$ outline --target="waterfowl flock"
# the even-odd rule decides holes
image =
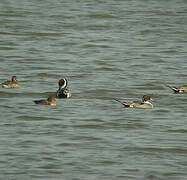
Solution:
[[[56,106],[56,99],[54,98],[58,98],[60,99],[65,98],[69,98],[71,97],[71,93],[69,89],[68,88],[68,82],[66,78],[62,78],[64,79],[60,79],[58,83],[59,87],[59,89],[57,91],[55,96],[51,96],[46,99],[36,100],[32,101],[36,104],[45,105]],[[3,88],[20,88],[21,86],[17,81],[16,76],[12,76],[12,80],[10,81],[6,81],[2,83],[1,84]]]
[[[70,91],[68,87],[68,82],[66,78],[61,78],[58,83],[59,87],[55,95],[56,96],[51,96],[46,99],[38,100],[36,100],[32,101],[36,104],[47,105],[53,106],[56,106],[56,98],[62,99],[63,98],[69,98],[72,96]],[[120,103],[126,108],[131,108],[148,109],[152,109],[153,107],[152,103],[150,101],[152,100],[150,96],[149,95],[145,95],[142,97],[142,101],[125,101],[123,102],[117,99],[113,99],[116,101]],[[11,81],[6,81],[2,83],[1,84],[3,88],[20,88],[21,86],[18,82],[16,76],[12,76],[12,77]],[[174,91],[174,93],[187,93],[187,86],[173,86],[165,85]]]

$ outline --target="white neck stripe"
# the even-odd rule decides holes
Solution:
[[[64,85],[59,88],[62,89],[66,87],[67,85],[67,80],[66,79],[62,79],[64,80]]]

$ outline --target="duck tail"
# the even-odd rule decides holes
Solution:
[[[166,87],[168,87],[174,91],[176,93],[180,92],[178,91],[180,90],[176,87],[172,86],[166,84]]]
[[[171,88],[172,90],[172,86],[171,86],[167,84],[165,84],[165,86]]]
[[[124,105],[124,103],[118,99],[114,98],[113,100],[117,101],[118,102],[123,105]]]

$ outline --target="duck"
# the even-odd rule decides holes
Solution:
[[[36,100],[32,101],[36,104],[47,105],[56,106],[56,101],[54,96],[50,96],[50,97],[47,98],[49,99]]]
[[[121,101],[117,99],[113,99],[116,100],[118,102],[119,102],[123,105],[124,105],[125,108],[133,108],[148,109],[152,109],[153,107],[153,106],[150,101],[151,100],[152,100],[150,96],[148,95],[143,95],[142,100],[143,101],[129,101],[121,102]]]
[[[59,99],[64,98],[70,98],[72,96],[70,90],[68,88],[68,82],[66,78],[62,78],[64,79],[60,79],[58,83],[59,87],[59,88],[56,93],[56,98],[61,98]]]
[[[17,81],[17,77],[16,76],[12,76],[12,80],[10,81],[6,81],[2,83],[2,87],[5,88],[20,88],[21,87],[19,83]]]
[[[174,93],[187,93],[187,86],[173,86],[165,85],[174,91]]]

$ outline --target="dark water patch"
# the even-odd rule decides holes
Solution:
[[[130,66],[130,70],[131,69],[137,70],[134,68],[137,68],[142,71],[142,70],[151,68],[152,67],[148,64],[131,64]]]
[[[56,46],[58,49],[60,45],[61,46],[63,47],[64,45],[64,47],[69,46],[73,46],[80,45],[76,42],[71,41],[67,41],[63,42],[65,41],[60,42],[62,41],[58,42],[57,44],[54,44],[54,48]]]
[[[88,125],[78,125],[72,126],[73,128],[84,129],[106,129],[106,127],[102,125],[90,124],[91,125],[86,124]]]
[[[63,164],[71,167],[75,167],[79,165],[79,163],[77,162],[68,162]]]
[[[11,93],[3,91],[0,91],[0,98],[15,97],[47,97],[51,95],[55,95],[55,92],[51,92],[37,93],[30,93],[32,92],[27,93],[23,92],[19,93],[13,93],[11,92]],[[14,90],[16,91],[18,90],[12,89],[6,89],[6,91],[14,91]],[[3,106],[6,107],[6,106],[7,105]]]
[[[3,105],[4,108],[9,109],[10,109],[10,110],[15,108],[16,107],[12,106]],[[2,98],[1,102],[6,102],[8,100],[3,100]]]
[[[25,17],[25,16],[24,12],[23,14],[19,14],[18,10],[17,12],[13,11],[7,11],[3,13],[0,13],[0,17],[7,18],[12,17],[16,19],[20,17]]]
[[[150,35],[154,34],[155,36],[155,33],[158,34],[162,32],[160,29],[146,29],[139,32],[141,33],[139,34],[143,35],[147,35],[152,34]],[[149,45],[149,47],[150,47],[150,46]]]
[[[6,45],[9,49],[9,47],[13,49],[15,49],[13,47],[17,46],[17,43],[8,41],[9,42],[0,42],[1,47],[0,48],[6,48]],[[0,33],[1,35],[1,31]]]
[[[18,123],[14,124],[16,123],[7,123],[7,122],[0,125],[5,126],[11,126],[9,127],[14,126],[15,126],[19,124],[21,126],[22,125],[24,124],[21,124],[21,125]]]
[[[114,129],[140,129],[138,128],[142,129],[146,129],[149,128],[149,125],[142,123],[135,123],[137,122],[133,123],[135,122],[129,123],[128,122],[125,124],[120,123],[116,123],[112,122],[114,123],[108,123],[107,126],[108,130],[109,128]]]
[[[0,92],[0,96],[1,98],[8,97],[15,97],[22,96],[22,94],[20,93],[12,93],[1,91]],[[4,89],[7,91],[15,91],[13,90],[17,91],[14,89]]]
[[[62,119],[54,118],[52,119],[54,120],[56,120],[51,123],[47,124],[44,126],[45,128],[54,129],[58,132],[58,131],[62,131],[64,128],[68,128],[68,126],[63,123],[61,122],[63,122]],[[58,124],[57,122],[58,120]]]
[[[34,76],[37,77],[41,77],[54,78],[58,79],[58,77],[60,77],[56,74],[44,73],[38,73]],[[57,82],[55,82],[57,85],[58,80],[57,79]]]
[[[142,153],[162,153],[160,152],[164,153],[179,154],[185,154],[187,153],[187,149],[181,148],[161,148],[153,147],[141,148],[135,147],[134,150],[135,150]]]
[[[168,132],[173,133],[187,133],[187,129],[178,129],[172,130],[173,129],[169,130],[168,131]]]
[[[20,155],[16,152],[6,152],[8,153],[4,153],[3,156],[12,157],[21,157],[21,155]],[[2,154],[1,153],[1,155],[2,155]]]
[[[46,144],[46,143],[42,141],[43,142],[39,141],[37,140],[39,139],[34,139],[36,140],[25,140],[21,142],[17,143],[18,145],[24,148],[30,147],[34,145],[37,145],[44,144],[42,145]]]
[[[55,14],[51,14],[53,15],[50,15],[50,17],[55,19],[58,20],[70,19],[74,19],[75,17],[73,15],[69,14],[57,14],[59,15]]]
[[[165,115],[165,113],[169,113],[170,111],[171,110],[163,109],[158,109],[153,111],[158,114],[159,115],[160,114],[161,116],[164,112]]]
[[[166,54],[172,54],[176,55],[174,54],[181,52],[176,49],[171,49],[169,50],[165,50],[159,51],[159,53],[163,54],[161,53]]]
[[[36,39],[36,37],[40,37],[40,38],[44,37],[48,39],[51,37],[60,37],[58,36],[62,34],[60,33],[54,32],[56,33],[48,32],[27,32],[30,36],[34,36]]]
[[[105,72],[109,71],[110,72],[114,72],[114,71],[118,72],[121,70],[119,68],[105,67],[101,67],[99,68],[95,68],[95,71]]]
[[[183,162],[178,162],[178,164],[186,167],[187,165],[187,161],[181,161]]]
[[[50,157],[44,157],[41,159],[45,160],[50,161],[56,161],[57,159]]]
[[[29,134],[33,134],[33,131],[31,130],[20,130],[15,132],[18,134],[25,135]]]
[[[106,14],[100,13],[96,13],[92,12],[94,13],[87,14],[87,18],[88,17],[100,20],[103,19],[114,19],[117,17],[113,14],[108,14],[110,13]]]
[[[61,143],[59,144],[54,145],[57,146],[59,146],[62,147],[60,146],[65,147],[69,147],[77,145],[73,143]]]
[[[58,165],[52,164],[48,164],[44,166],[40,166],[37,168],[44,169],[60,169],[62,168]]]
[[[1,45],[0,50],[9,51],[16,49],[17,48],[15,48],[11,46],[11,47],[2,46]]]
[[[165,172],[167,173],[161,173],[161,175],[170,179],[170,178],[173,179],[181,179],[179,178],[183,177],[187,176],[187,173],[175,172],[167,172],[169,173]]]
[[[23,58],[22,56],[19,56],[17,55],[18,56],[14,55],[10,56],[11,55],[5,55],[3,59],[7,59],[12,60],[10,59],[14,60],[19,60]],[[20,61],[18,61],[18,62],[19,62]]]
[[[112,43],[113,41],[113,40],[108,38],[102,37],[98,38],[100,39],[90,39],[88,42],[92,44],[93,43],[94,44],[107,43]]]
[[[76,28],[80,30],[87,30],[98,31],[107,30],[108,31],[114,29],[114,26],[107,24],[109,25],[97,24],[92,24],[94,25],[90,24],[89,25],[79,26],[74,26],[74,30]]]
[[[122,163],[114,161],[106,160],[105,161],[101,161],[97,162],[97,165],[108,166],[113,165],[117,165],[122,164]]]
[[[53,69],[51,68],[50,68],[46,65],[40,66],[40,65],[41,62],[39,61],[46,61],[42,58],[40,59],[35,59],[35,61],[34,59],[35,65],[39,65],[39,66],[33,66],[29,68],[33,70],[38,70],[40,72],[44,70],[48,71],[47,72]],[[31,62],[29,63],[32,63],[32,59]]]
[[[47,117],[37,116],[39,117],[35,116],[19,116],[16,118],[24,120],[30,120],[34,121],[32,120],[37,121],[50,120],[60,120],[56,118]]]
[[[158,90],[159,91],[160,90],[164,90],[165,89],[162,83],[152,82],[149,82],[141,84],[136,84],[136,89],[147,90]],[[159,94],[158,94],[154,96],[159,96]]]
[[[104,121],[100,119],[94,118],[89,118],[89,122],[90,122],[103,123]],[[86,120],[87,122],[87,119]]]
[[[148,180],[163,180],[163,179],[160,174],[161,173],[155,172],[149,172],[144,175],[145,177],[143,178],[146,178]]]
[[[103,59],[104,60],[94,60],[95,63],[100,66],[109,66],[113,67],[113,65],[112,64],[108,62]]]
[[[59,168],[60,170],[59,171],[54,168],[56,170],[51,171],[51,170],[47,173],[54,175],[60,175],[64,174],[64,171],[63,173],[61,169],[63,168]]]
[[[83,44],[82,48],[111,48],[111,46],[104,44],[95,44],[91,43],[93,44],[89,43],[88,45],[88,43],[84,45]]]
[[[103,139],[101,138],[92,137],[84,136],[77,136],[73,139],[76,140],[80,140],[93,141],[98,141]]]
[[[10,32],[6,32],[0,31],[0,35],[11,35],[14,34]],[[6,42],[0,42],[0,44],[4,43],[8,43]],[[15,42],[14,44],[16,44]],[[10,42],[9,41],[9,43],[10,43]],[[12,42],[11,41],[11,43],[12,43]]]
[[[45,128],[45,131],[43,130],[39,132],[36,133],[37,135],[42,136],[47,136],[45,137],[49,136],[47,137],[51,136],[58,135],[62,133],[63,132],[62,128],[61,130],[58,129],[57,131],[57,127],[53,129],[48,128],[50,129]]]

